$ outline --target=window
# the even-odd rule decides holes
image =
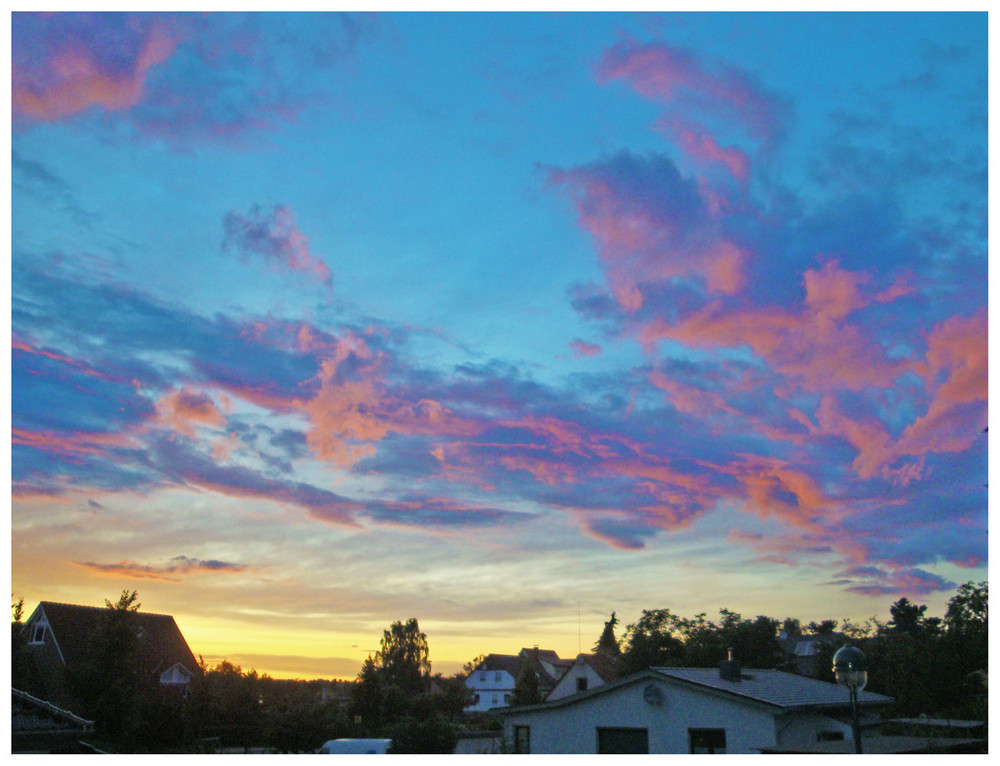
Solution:
[[[487,678],[487,674],[484,672],[479,674],[479,680],[482,682],[486,682]]]
[[[688,729],[689,739],[690,753],[695,754],[715,754],[726,753],[726,737],[724,729]]]
[[[502,676],[501,672],[497,671],[496,673],[495,671],[495,681],[499,682],[502,678]]]
[[[597,728],[597,754],[648,754],[649,750],[648,739],[648,730],[644,728]]]
[[[47,628],[48,627],[46,623],[36,623],[33,629],[30,643],[43,643],[45,640]]]
[[[845,739],[845,735],[843,731],[822,731],[817,734],[817,742],[843,741]]]
[[[517,754],[530,754],[530,727],[516,725],[513,727],[514,733],[514,752]]]
[[[504,704],[509,704],[511,698],[511,694],[509,693],[505,693],[504,696]]]
[[[585,677],[581,677],[576,679],[576,688],[577,692],[586,691],[588,687],[588,679]]]
[[[473,704],[479,704],[480,700],[480,695],[477,693],[473,695]]]

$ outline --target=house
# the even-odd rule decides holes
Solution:
[[[98,629],[110,610],[103,608],[42,601],[21,628],[25,643],[19,654],[18,666],[15,670],[19,682],[28,693],[62,707],[74,704],[66,684],[66,671],[79,667],[86,661],[89,639]],[[134,616],[139,643],[140,661],[145,671],[163,687],[175,689],[186,695],[192,677],[202,672],[172,616],[135,611]]]
[[[594,688],[614,679],[617,675],[617,662],[615,658],[604,653],[581,653],[558,681],[550,693],[545,697],[545,701],[552,701]]]
[[[12,753],[59,753],[88,752],[89,748],[79,740],[83,737],[89,737],[94,732],[94,722],[80,717],[73,713],[17,689],[12,689]]]
[[[776,670],[742,670],[733,662],[722,662],[719,668],[651,668],[572,695],[537,705],[514,707],[501,711],[506,747],[517,753],[570,754],[605,753],[757,753],[766,748],[807,748],[823,742],[852,740],[851,713],[848,691],[838,685]],[[892,702],[892,698],[863,691],[858,695],[864,721],[875,720],[874,708]]]
[[[811,634],[794,634],[782,630],[779,634],[779,641],[788,659],[788,666],[797,673],[812,677],[818,676],[824,669],[829,669],[833,653],[840,647],[853,640],[844,633],[833,631]]]
[[[489,654],[465,680],[465,685],[473,692],[473,703],[465,708],[466,713],[483,712],[510,704],[517,678],[525,665],[534,671],[539,678],[539,691],[542,699],[548,694],[571,665],[573,661],[560,659],[554,650],[541,650],[536,646],[531,648],[522,648],[518,655],[502,654]]]

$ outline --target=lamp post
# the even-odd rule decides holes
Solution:
[[[867,682],[867,660],[862,650],[850,645],[844,645],[833,655],[833,668],[838,684],[849,688],[853,717],[853,735],[856,753],[861,754],[862,748],[858,707],[858,692],[864,689]]]

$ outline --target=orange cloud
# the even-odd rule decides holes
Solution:
[[[712,301],[675,325],[658,318],[640,329],[640,340],[647,346],[660,339],[670,338],[697,348],[748,346],[775,370],[809,391],[822,391],[838,388],[860,391],[873,387],[888,387],[911,366],[908,361],[887,359],[883,350],[864,330],[846,321],[851,313],[875,301],[889,300],[895,291],[865,297],[860,288],[869,281],[866,275],[845,271],[834,262],[828,262],[819,270],[807,270],[804,275],[805,299],[803,308],[798,312],[777,308],[731,309],[720,301]]]
[[[134,106],[142,100],[145,82],[150,69],[168,59],[175,51],[177,42],[163,25],[153,25],[136,55],[133,65],[123,71],[112,71],[100,50],[100,41],[94,41],[94,45],[85,45],[78,41],[69,41],[48,60],[43,71],[27,71],[15,64],[12,69],[12,109],[15,115],[41,121],[54,121],[74,115],[92,106],[99,106],[109,111],[120,111]]]
[[[165,424],[179,432],[192,437],[196,434],[196,426],[223,427],[226,422],[226,418],[210,397],[202,392],[197,392],[185,387],[162,396],[156,404],[159,422]]]

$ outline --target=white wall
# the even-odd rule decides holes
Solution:
[[[728,753],[757,753],[756,748],[775,745],[774,713],[762,705],[750,704],[654,679],[641,679],[636,682],[565,706],[526,712],[505,716],[504,729],[507,746],[513,751],[513,726],[530,725],[531,753],[596,754],[598,727],[647,728],[650,753],[689,753],[688,728],[716,728],[725,730]],[[657,707],[644,700],[643,689],[652,682],[662,693],[663,703]]]
[[[596,688],[604,683],[603,679],[595,672],[591,666],[583,660],[574,664],[557,684],[546,698],[546,701],[551,701],[572,695],[577,693],[577,678],[587,678],[587,690]]]
[[[516,680],[506,671],[487,670],[483,671],[478,670],[471,673],[465,680],[465,686],[479,696],[479,701],[465,708],[465,712],[484,712],[496,707],[508,706],[509,702],[504,697],[512,693]]]
[[[805,747],[815,745],[818,741],[818,735],[823,732],[842,732],[844,740],[853,741],[853,736],[850,724],[828,716],[817,714],[798,713],[783,716],[777,720],[777,744],[787,747]]]

